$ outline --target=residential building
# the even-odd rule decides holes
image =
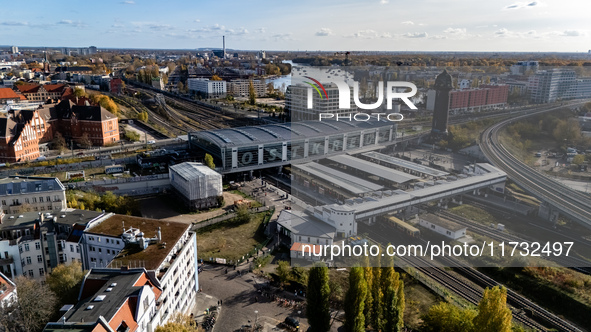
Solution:
[[[510,69],[512,75],[523,75],[527,73],[529,74],[530,73],[535,74],[539,69],[539,62],[537,61],[518,61],[516,64],[511,66]]]
[[[264,80],[254,80],[239,79],[228,82],[227,86],[228,90],[228,94],[237,97],[249,97],[249,89],[250,83],[252,80],[255,91],[257,97],[262,97],[266,96],[267,92],[266,85]]]
[[[155,276],[144,269],[134,269],[122,268],[120,269],[93,269],[84,278],[79,295],[77,304],[66,307],[68,309],[58,322],[48,323],[44,330],[48,332],[65,331],[96,331],[113,332],[118,331],[141,332],[152,332],[161,324],[161,318],[163,314],[162,297],[162,288]]]
[[[44,85],[34,84],[22,84],[20,85],[16,85],[16,89],[30,101],[38,101],[45,102],[50,99],[55,100],[60,100],[63,93],[67,86],[64,84],[48,84]]]
[[[26,99],[27,98],[22,95],[20,95],[14,92],[12,89],[8,88],[0,88],[0,105],[5,104],[16,103]]]
[[[59,211],[66,208],[66,203],[65,188],[58,178],[42,177],[28,177],[11,176],[0,179],[0,197],[4,214],[15,214],[24,212],[41,211]]]
[[[119,135],[118,118],[100,106],[77,106],[70,100],[64,100],[57,104],[47,104],[33,110],[18,110],[10,111],[5,118],[0,118],[0,161],[15,162],[40,158],[40,144],[47,143],[54,139],[55,132],[59,132],[69,141],[79,142],[83,137],[87,137],[93,145],[104,145],[119,141]]]
[[[16,300],[17,292],[16,285],[10,279],[0,272],[0,309],[6,305],[10,304]]]
[[[203,164],[194,162],[185,162],[180,164],[174,165],[169,167],[169,176],[171,184],[175,192],[185,204],[192,210],[196,210],[219,206],[223,199],[222,176],[214,170]]]
[[[196,295],[199,288],[197,271],[197,253],[196,234],[191,229],[191,225],[180,223],[120,215],[113,215],[101,221],[96,223],[83,232],[81,241],[83,266],[85,269],[106,267],[111,268],[127,267],[132,268],[144,268],[160,283],[162,291],[159,307],[159,321],[162,325],[175,313],[188,313],[193,307]]]
[[[188,78],[187,81],[188,89],[194,93],[200,93],[204,95],[208,98],[221,98],[225,97],[227,92],[227,88],[226,81],[215,81],[204,78]]]
[[[287,88],[285,104],[286,110],[290,113],[292,121],[314,120],[317,121],[320,113],[327,113],[342,116],[348,116],[357,112],[357,108],[354,102],[353,93],[353,89],[350,87],[351,98],[351,106],[347,109],[339,109],[339,91],[335,83],[323,83],[327,96],[327,98],[318,94],[309,86],[302,84],[291,85]],[[311,95],[313,107],[308,109],[308,101],[309,95]]]
[[[18,46],[12,46],[11,49],[11,53],[13,54],[17,54],[19,53],[19,49]]]
[[[453,113],[458,113],[477,112],[485,110],[502,108],[506,106],[509,92],[509,87],[506,85],[482,85],[478,88],[468,88],[457,90],[453,90],[449,92],[449,111]],[[427,97],[427,109],[430,110],[434,108],[435,96],[435,90],[429,90]]]
[[[81,261],[81,248],[79,244],[71,239],[77,232],[76,227],[88,225],[109,215],[99,212],[69,209],[65,209],[61,211],[43,212],[25,212],[13,214],[2,214],[0,226],[0,257],[0,272],[11,277],[22,275],[37,279],[43,280],[46,274],[51,272],[58,264],[76,261]]]

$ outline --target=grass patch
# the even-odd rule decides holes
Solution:
[[[496,219],[491,214],[484,210],[480,208],[475,207],[468,204],[464,204],[459,206],[453,207],[449,209],[450,212],[476,222],[480,223],[484,225],[496,224]]]
[[[236,219],[232,219],[199,229],[197,232],[198,253],[200,258],[209,260],[211,258],[223,258],[235,261],[248,253],[256,246],[265,240],[264,232],[264,225],[263,221],[265,217],[270,211],[252,214],[251,220],[246,223],[239,223]]]

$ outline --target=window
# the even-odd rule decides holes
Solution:
[[[40,250],[40,243],[38,242],[35,243],[36,250]]]
[[[43,268],[39,268],[39,275],[42,276],[43,276],[45,272]]]
[[[431,225],[431,228],[434,229],[435,229],[435,225]]]
[[[100,248],[98,248],[98,252],[101,253],[102,253],[102,249]]]
[[[34,276],[33,270],[29,270],[28,273],[31,278],[35,277]]]
[[[74,250],[74,246],[72,245],[70,245],[70,252],[73,252]]]
[[[27,253],[30,249],[29,245],[27,242],[24,246],[26,252],[27,250]]]
[[[27,255],[26,260],[27,265],[28,265],[32,264],[32,260],[30,256],[28,256]]]
[[[43,203],[44,199],[43,201],[43,197],[39,197],[39,202],[42,203]]]
[[[42,255],[38,255],[37,257],[38,263],[42,263],[43,261]]]

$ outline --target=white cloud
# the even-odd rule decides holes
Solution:
[[[333,33],[331,29],[329,28],[322,28],[314,34],[317,36],[326,36],[333,35]]]
[[[344,36],[346,37],[351,38],[372,39],[376,38],[378,37],[378,33],[376,31],[369,29],[365,30],[359,30],[358,32],[348,35]]]
[[[293,40],[292,35],[291,33],[285,33],[281,34],[276,34],[272,36],[273,39],[278,40]]]
[[[28,22],[12,21],[3,21],[5,22],[0,22],[0,25],[7,26],[26,26],[30,24]]]
[[[403,34],[404,37],[409,38],[427,38],[428,36],[429,35],[425,32],[415,32],[413,33],[409,33]]]
[[[444,33],[456,35],[466,35],[467,31],[465,28],[452,28],[450,27],[443,31]]]
[[[57,22],[57,24],[70,26],[75,27],[85,27],[86,25],[80,21],[74,21],[66,19],[62,19],[61,21]]]
[[[198,23],[202,21],[199,19],[195,19],[196,20],[192,21]]]
[[[574,37],[584,36],[585,34],[585,32],[584,31],[576,30],[565,30],[560,34],[561,36]]]
[[[122,1],[119,3],[124,4],[134,5],[136,4],[135,1],[131,0],[125,0],[127,1]]]
[[[540,3],[536,1],[533,1],[529,2],[518,2],[504,7],[503,9],[508,10],[514,9],[529,8],[540,6]]]
[[[266,28],[264,27],[260,27],[262,28],[258,28],[254,31],[257,33],[264,33],[266,32]]]
[[[414,25],[414,22],[410,21],[403,21],[405,22],[401,22],[401,24],[406,25]]]
[[[389,0],[380,0],[380,4],[382,5],[390,3],[389,2]]]
[[[148,28],[152,30],[159,31],[169,30],[173,29],[172,26],[171,26],[167,24],[147,24]]]

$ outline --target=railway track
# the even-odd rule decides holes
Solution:
[[[437,214],[458,224],[468,227],[468,229],[476,233],[487,236],[491,239],[501,242],[509,243],[510,242],[526,242],[531,245],[532,242],[526,239],[511,234],[495,231],[489,227],[473,222],[465,218],[456,215],[447,211],[439,211]],[[552,261],[560,265],[591,276],[590,262],[584,260],[576,257],[568,256],[547,256],[541,255],[542,258]]]
[[[539,111],[523,115],[510,119],[502,121],[484,130],[480,139],[480,147],[485,156],[496,166],[508,174],[508,176],[520,186],[541,200],[547,202],[565,215],[591,229],[591,209],[588,208],[591,201],[591,196],[570,188],[554,180],[549,178],[530,167],[513,156],[502,144],[499,140],[499,132],[507,125],[516,120],[520,120],[532,115],[539,114],[566,107],[562,106],[552,107]],[[565,106],[571,106],[585,103],[583,102],[569,103]]]
[[[433,266],[433,263],[426,260],[420,257],[396,257],[415,269],[428,276],[472,304],[477,305],[483,294],[483,288],[473,286],[461,280],[456,276],[441,268]],[[512,311],[514,320],[520,323],[524,326],[539,331],[549,331],[546,327],[530,317],[526,316],[521,309],[528,307],[526,306],[517,306],[513,305]],[[374,242],[386,245],[393,240],[387,237],[381,232],[373,230],[369,232],[369,238]],[[486,276],[479,272],[471,268],[466,268],[474,271],[475,275],[481,275],[480,281]],[[581,331],[578,329],[561,329],[561,331]],[[483,287],[495,287],[489,285]],[[457,266],[457,262],[452,264]],[[509,299],[509,289],[508,291],[508,301]],[[516,296],[521,297],[518,293]],[[524,301],[520,302],[525,305]],[[530,301],[524,298],[525,301]],[[533,313],[536,310],[532,309]]]

